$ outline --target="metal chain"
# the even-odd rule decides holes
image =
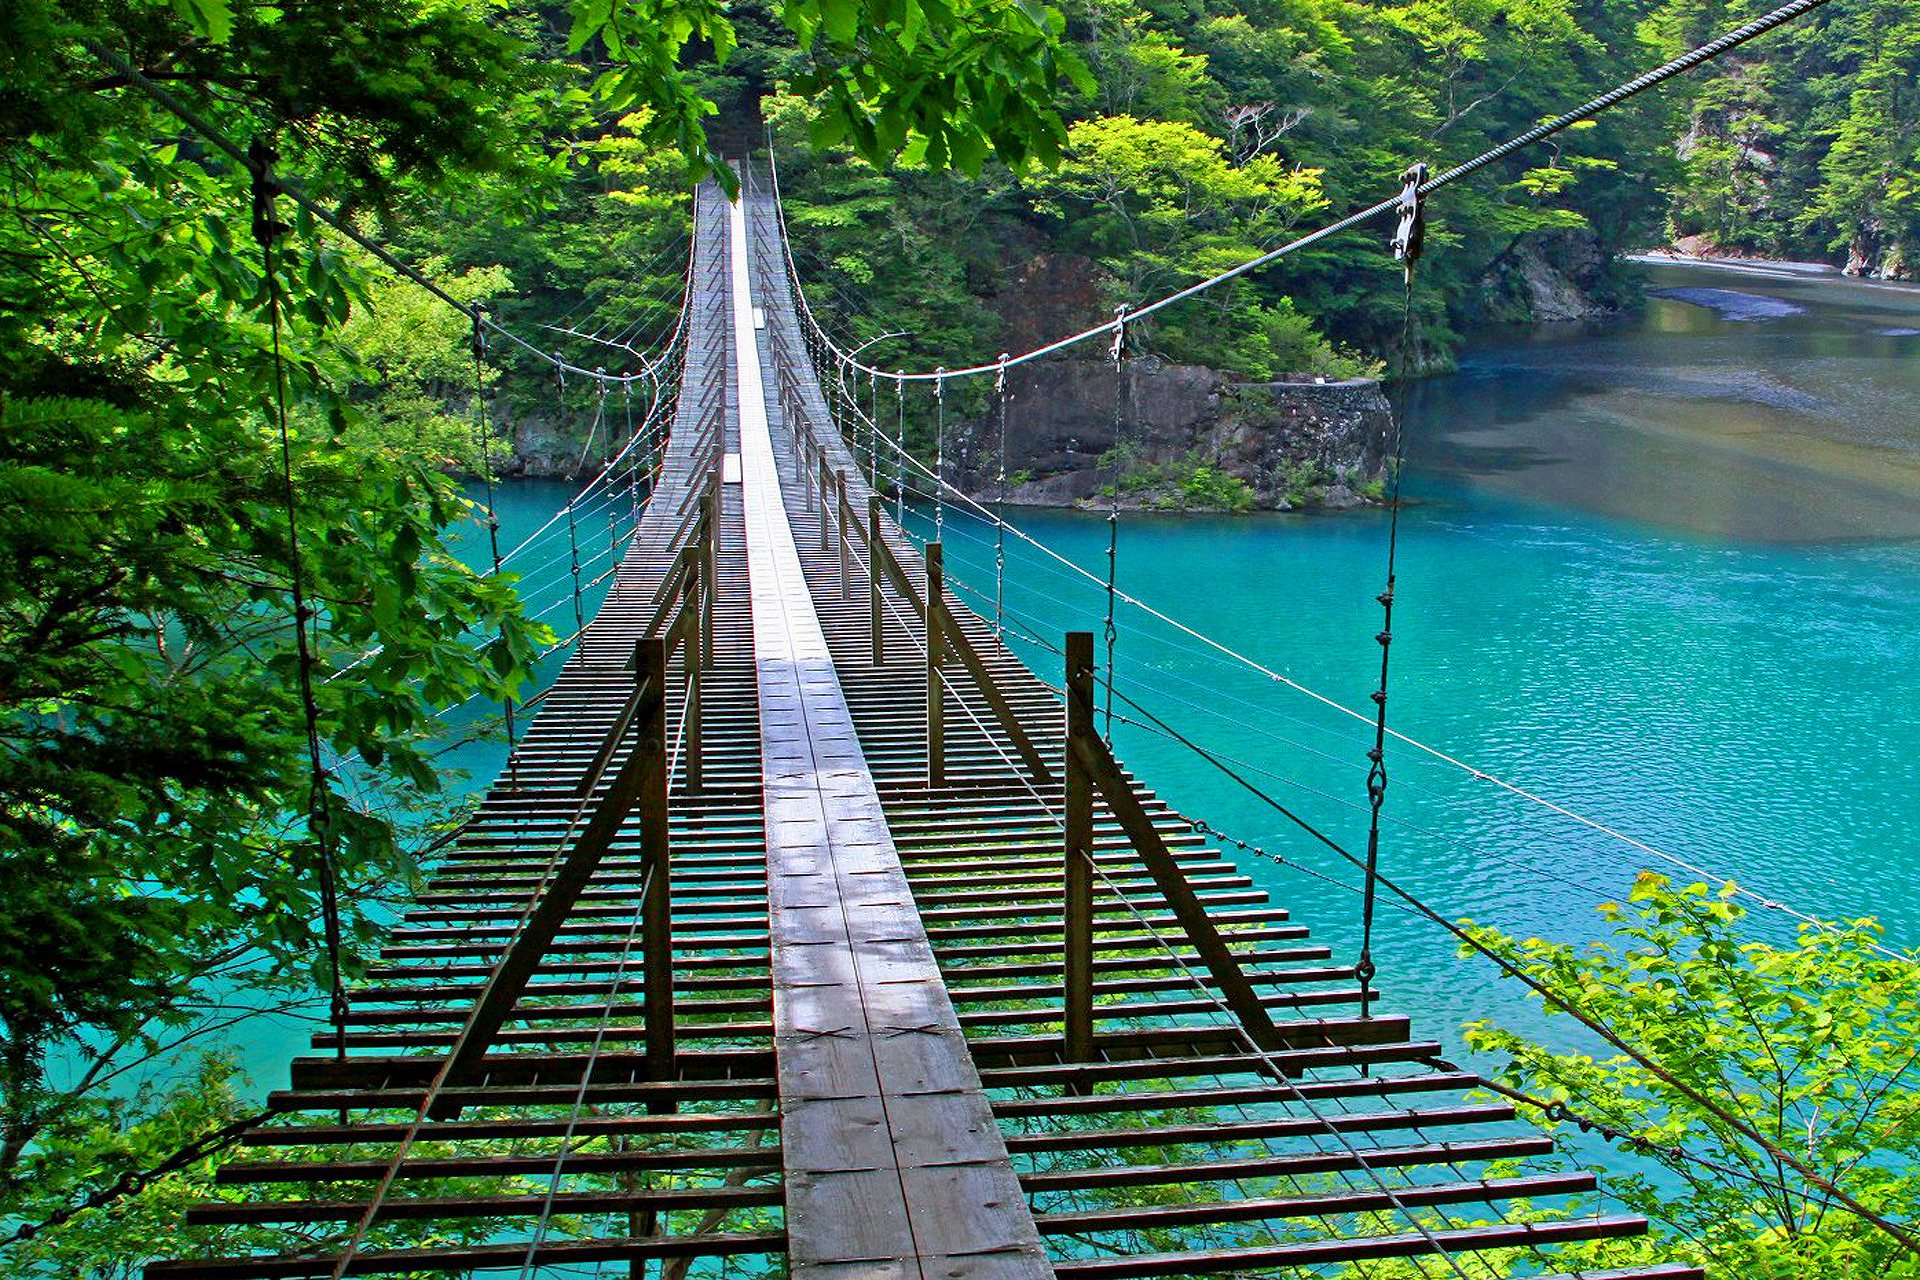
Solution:
[[[944,491],[946,472],[944,460],[944,428],[945,412],[944,369],[934,383],[936,415],[935,471],[938,482],[935,487],[935,542],[943,541],[945,500]]]
[[[272,338],[275,404],[281,451],[298,687],[302,707],[309,765],[308,828],[316,847],[324,936],[331,971],[329,1001],[339,1057],[346,1057],[345,1033],[348,1009],[342,970],[342,935],[331,808],[333,794],[323,756],[314,678],[316,659],[309,629],[316,613],[307,599],[287,398],[287,382],[282,337],[282,299],[275,245],[290,228],[276,219],[274,201],[279,189],[271,173],[278,153],[264,139],[255,138],[248,150],[252,180],[252,234],[260,247]]]
[[[1006,365],[1009,356],[1004,351],[1001,355],[1001,367],[996,380],[996,393],[999,411],[996,485],[994,634],[997,641],[1002,637],[1004,627],[1005,545],[1005,522],[1004,515],[1007,491],[1007,450],[1009,395]]]
[[[1374,744],[1367,753],[1369,764],[1366,787],[1369,803],[1369,825],[1366,851],[1361,944],[1356,970],[1360,983],[1359,1017],[1371,1019],[1372,983],[1377,971],[1371,948],[1377,894],[1381,817],[1388,784],[1385,754],[1389,673],[1396,581],[1398,528],[1402,504],[1401,490],[1404,467],[1404,429],[1399,412],[1393,415],[1393,448],[1390,466],[1389,518],[1385,590],[1376,598],[1383,611],[1381,629],[1375,636],[1380,649],[1379,683],[1370,696],[1376,707]],[[1406,374],[1413,336],[1413,282],[1424,239],[1424,214],[1420,189],[1428,174],[1425,164],[1416,164],[1404,171],[1399,223],[1391,245],[1394,256],[1404,264],[1403,329],[1399,355],[1402,379]]]

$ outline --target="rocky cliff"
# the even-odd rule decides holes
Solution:
[[[1376,381],[1238,383],[1211,369],[1140,357],[1117,376],[1105,361],[1067,359],[1037,363],[1017,371],[1007,412],[1007,502],[1028,505],[1104,504],[1111,499],[1131,508],[1269,510],[1354,506],[1378,498],[1392,430],[1391,411]],[[984,500],[998,494],[998,411],[959,424],[947,441],[948,463],[955,481]]]

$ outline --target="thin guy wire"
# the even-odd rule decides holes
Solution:
[[[313,612],[306,595],[287,397],[287,384],[282,339],[282,299],[274,243],[285,228],[275,220],[273,201],[278,188],[271,174],[272,150],[257,140],[250,154],[254,159],[253,232],[260,246],[271,332],[276,416],[281,447],[297,674],[309,760],[308,824],[317,852],[324,936],[330,968],[330,1009],[335,1027],[343,1036],[348,1007],[341,967],[342,934],[330,810],[332,794],[323,755],[314,677],[316,662],[309,630]]]

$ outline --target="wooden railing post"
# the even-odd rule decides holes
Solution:
[[[703,762],[701,720],[701,661],[706,601],[710,594],[705,558],[697,556],[693,573],[689,576],[688,596],[683,603],[682,659],[687,679],[682,751],[684,755],[685,784],[689,793],[698,793],[703,787]]]
[[[851,597],[850,577],[851,531],[850,511],[847,495],[847,476],[844,468],[835,472],[840,562],[840,580],[843,600]]]
[[[1093,675],[1094,641],[1092,632],[1068,632],[1066,636],[1067,739],[1064,764],[1065,780],[1064,1021],[1065,1059],[1070,1062],[1088,1061],[1092,1054],[1093,850],[1093,779],[1073,748],[1076,737],[1095,735]]]
[[[665,1080],[677,1079],[672,980],[672,958],[666,718],[664,697],[644,699],[636,750],[651,761],[635,804],[640,814],[644,874],[641,909],[646,1058],[651,1079]],[[655,636],[642,640],[636,651],[637,680],[657,690],[665,687],[668,648],[663,637]],[[608,1001],[613,1003],[617,994],[609,992]]]
[[[884,662],[884,640],[881,556],[888,553],[882,541],[881,526],[882,498],[878,493],[870,492],[868,500],[868,558],[871,622],[872,659],[876,667]]]
[[[820,494],[820,551],[824,553],[830,549],[830,520],[833,515],[831,500],[832,486],[832,474],[824,448],[818,453],[818,479]]]
[[[943,548],[940,542],[929,542],[924,550],[927,578],[925,617],[927,668],[927,720],[928,784],[930,788],[943,786],[945,782],[944,715],[944,681],[942,672],[945,646],[943,564]]]

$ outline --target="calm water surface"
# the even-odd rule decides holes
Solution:
[[[1660,268],[1646,314],[1605,328],[1568,328],[1492,341],[1469,352],[1458,375],[1421,386],[1407,410],[1412,505],[1402,519],[1391,721],[1411,737],[1666,853],[1823,917],[1877,915],[1897,945],[1920,939],[1920,438],[1920,293],[1787,274]],[[1387,521],[1363,514],[1174,519],[1122,514],[1118,578],[1123,590],[1348,708],[1371,707]],[[1393,744],[1382,868],[1447,914],[1566,941],[1600,936],[1594,905],[1624,894],[1641,867],[1687,872],[1409,747]],[[1367,725],[1257,674],[1123,604],[1116,620],[1115,668],[1123,692],[1241,767],[1273,796],[1355,852],[1364,849]],[[1351,955],[1360,924],[1355,872],[1188,750],[1134,724],[1121,703],[1113,731],[1124,760],[1183,811],[1299,864],[1297,868],[1246,859],[1253,874],[1319,936]],[[1384,904],[1374,943],[1388,1005],[1413,1014],[1417,1031],[1455,1043],[1462,1021],[1494,1016],[1561,1041],[1564,1035],[1480,961],[1461,961],[1436,927]],[[1103,630],[1104,589],[1018,542],[1008,542],[1008,626],[1056,644],[1066,628]],[[1103,517],[1027,511],[1017,521],[1068,559],[1103,577],[1107,531]],[[994,536],[984,524],[947,519],[950,571],[982,612],[992,615]],[[565,502],[566,485],[507,486],[501,512],[511,546]],[[248,1035],[242,1048],[261,1085],[278,1084],[304,1033],[285,1026]],[[482,746],[455,757],[478,780],[497,770],[501,753]],[[1015,641],[1038,671],[1057,683],[1060,658],[1039,644]],[[1792,922],[1761,910],[1749,922],[1759,936],[1788,937]],[[563,634],[573,621],[565,603],[549,615]]]

